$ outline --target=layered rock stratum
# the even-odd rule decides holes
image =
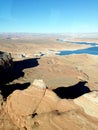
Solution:
[[[74,100],[75,103],[83,108],[85,112],[86,113],[91,116],[98,118],[98,92],[94,91],[88,94],[85,94],[82,96]]]

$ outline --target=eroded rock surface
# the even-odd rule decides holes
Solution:
[[[74,100],[75,103],[83,108],[85,112],[86,113],[91,116],[98,118],[98,92],[95,91],[87,94],[84,94],[84,95]]]
[[[0,72],[5,71],[7,71],[11,69],[13,65],[13,63],[12,58],[10,53],[1,52],[0,50]]]
[[[61,99],[51,90],[47,89],[46,85],[45,84],[42,80],[35,80],[31,86],[30,86],[26,89],[22,91],[18,90],[14,91],[7,99],[7,102],[4,109],[6,113],[16,126],[22,130],[65,130],[65,129],[69,130],[73,129],[74,130],[89,130],[94,130],[98,129],[98,122],[97,124],[98,118],[96,121],[93,117],[89,117],[88,119],[88,115],[85,114],[87,113],[84,113],[83,109],[74,103],[73,100]]]
[[[0,84],[3,84],[9,82],[9,78],[11,74],[11,72],[13,68],[13,61],[10,53],[2,52],[0,50]]]

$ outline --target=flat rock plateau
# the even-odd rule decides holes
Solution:
[[[0,88],[0,130],[72,130],[98,130],[98,68],[98,55],[89,54],[85,53],[81,54],[59,55],[62,50],[71,51],[77,50],[81,50],[93,47],[93,43],[97,43],[94,47],[98,47],[98,34],[79,34],[75,35],[71,34],[25,34],[17,34],[19,33],[8,34],[0,34]],[[2,54],[6,54],[3,58]]]

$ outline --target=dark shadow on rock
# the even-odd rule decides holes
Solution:
[[[52,90],[59,96],[59,97],[63,99],[63,98],[72,99],[76,98],[86,93],[87,93],[91,92],[89,88],[86,86],[84,85],[88,82],[86,81],[81,81],[76,84],[72,86],[66,87],[59,87],[55,89]]]
[[[6,100],[6,99],[13,91],[18,90],[23,90],[29,87],[30,85],[29,81],[28,83],[20,84],[19,83],[10,85],[0,85],[0,88],[1,94],[5,100]]]
[[[27,59],[19,61],[17,61],[13,62],[13,68],[12,69],[8,71],[4,71],[4,69],[1,73],[0,71],[0,84],[5,84],[10,82],[14,80],[24,76],[24,74],[23,70],[29,68],[35,67],[39,65],[38,62],[38,58],[30,58],[32,59]]]
[[[14,64],[14,68],[17,70],[23,70],[23,69],[35,67],[39,65],[37,60],[40,58],[30,58],[32,59],[27,59],[20,61],[15,61]]]

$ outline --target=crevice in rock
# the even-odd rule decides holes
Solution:
[[[33,119],[36,115],[39,115],[37,113],[33,113],[32,116]]]
[[[45,95],[47,87],[44,91],[44,93],[39,102],[34,111],[32,115],[34,115],[35,112],[36,114],[36,112],[39,107],[39,106],[43,99]]]

